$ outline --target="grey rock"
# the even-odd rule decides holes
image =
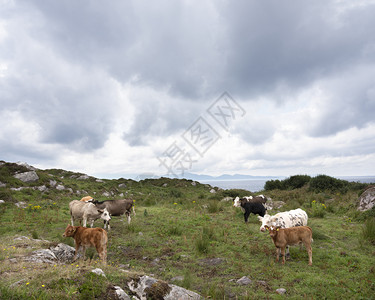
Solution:
[[[46,263],[53,264],[57,262],[57,258],[53,252],[49,249],[40,249],[42,250],[37,250],[32,252],[30,256],[27,256],[23,258],[26,261],[37,263]]]
[[[372,187],[363,192],[359,198],[359,205],[358,210],[363,212],[371,209],[375,206],[375,187]]]
[[[35,171],[28,171],[30,172],[19,173],[14,175],[14,177],[22,181],[23,182],[34,182],[40,179],[39,178],[39,177]]]
[[[0,204],[2,204],[6,202],[4,200],[0,200]]]
[[[226,197],[222,199],[221,202],[228,202],[233,201],[233,197]]]
[[[106,197],[110,197],[112,195],[108,192],[106,191],[101,194]]]
[[[96,179],[96,182],[101,183],[105,182],[101,179]]]
[[[64,262],[72,261],[75,253],[75,248],[63,243],[59,243],[57,246],[53,247],[50,248],[50,249],[54,254],[59,261]],[[80,257],[80,255],[77,256]]]
[[[67,191],[71,192],[69,193],[74,193],[73,189],[71,188],[67,188]]]
[[[18,262],[16,258],[12,258],[8,260],[10,261],[9,262],[13,263],[17,263]]]
[[[192,186],[196,186],[197,184],[194,180],[191,184]]]
[[[114,286],[113,288],[115,293],[119,300],[129,300],[131,299],[125,292],[122,288],[118,286]]]
[[[133,279],[127,283],[130,290],[134,293],[136,293],[140,300],[145,300],[151,298],[160,299],[173,300],[177,299],[186,300],[190,300],[203,299],[200,295],[196,293],[177,286],[172,284],[169,284],[165,282],[145,275],[138,278],[137,280]]]
[[[125,183],[122,183],[117,186],[120,188],[126,188],[127,187]]]
[[[25,162],[19,162],[21,161],[17,162],[16,163],[16,164],[22,166],[31,171],[35,171],[36,169],[35,167],[31,166]]]
[[[243,277],[238,280],[237,279],[237,284],[242,285],[248,285],[252,283],[252,280],[247,277],[248,276],[243,276]]]
[[[48,190],[48,188],[44,185],[36,187],[36,190],[39,190],[40,192],[44,192]]]
[[[59,184],[56,186],[56,189],[60,191],[65,189],[65,187],[63,185]]]
[[[91,272],[101,276],[106,277],[106,276],[102,269],[98,268],[94,269],[91,271]]]
[[[216,190],[215,189],[211,189],[210,192],[211,193],[216,193]]]
[[[55,187],[57,184],[58,183],[54,180],[49,180],[49,182],[50,186]]]
[[[0,188],[5,187],[6,187],[6,184],[2,182],[0,182]]]
[[[282,288],[280,288],[276,290],[277,293],[282,295],[286,293],[286,289]]]
[[[19,208],[26,208],[27,206],[28,205],[24,202],[21,201],[14,204]]]
[[[11,191],[20,191],[26,189],[28,189],[28,187],[19,187],[17,188],[10,188]]]
[[[80,176],[76,179],[79,180],[88,180],[89,178],[89,176],[85,174]]]

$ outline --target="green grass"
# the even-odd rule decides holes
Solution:
[[[37,191],[11,191],[7,188],[0,188],[0,192],[8,196],[6,204],[0,205],[0,299],[91,299],[95,298],[104,299],[109,285],[118,285],[124,288],[127,281],[135,274],[152,274],[156,278],[168,281],[177,276],[183,276],[183,280],[173,283],[197,292],[206,298],[221,299],[232,297],[239,299],[278,299],[286,298],[275,293],[276,289],[284,287],[287,291],[286,297],[293,299],[371,299],[375,293],[375,275],[374,228],[373,215],[358,213],[355,209],[358,192],[336,193],[314,193],[305,188],[289,191],[268,191],[264,193],[277,201],[281,200],[287,203],[283,210],[301,207],[309,213],[309,225],[313,231],[313,265],[309,268],[307,251],[303,248],[291,247],[291,260],[287,260],[285,266],[275,262],[275,248],[268,234],[259,232],[260,224],[255,216],[251,214],[248,225],[244,223],[243,214],[239,209],[233,208],[231,202],[219,202],[223,197],[237,193],[232,191],[218,191],[214,197],[209,193],[210,187],[199,184],[192,186],[191,181],[164,179],[136,182],[122,179],[98,183],[93,180],[77,181],[69,177],[75,174],[61,170],[47,170],[53,177],[42,174],[45,181],[51,178],[75,189],[88,191],[91,195],[96,192],[96,198],[103,199],[100,192],[112,190],[117,195],[121,192],[127,192],[135,200],[137,215],[133,217],[130,225],[122,218],[114,217],[111,221],[111,230],[108,234],[109,238],[107,266],[100,264],[95,250],[88,250],[86,257],[93,260],[79,261],[75,264],[51,265],[24,263],[13,264],[8,260],[60,242],[73,245],[73,239],[61,237],[69,220],[68,201],[81,198],[66,191],[58,192],[52,189],[44,193]],[[98,265],[106,272],[107,278],[97,277],[89,272]],[[246,275],[254,282],[249,286],[239,286],[235,281]],[[14,237],[24,235],[41,241],[15,241]],[[18,201],[26,201],[26,209],[17,208],[13,203]],[[119,270],[119,265],[127,265],[129,274]],[[24,279],[25,281],[15,288],[10,288],[11,284]],[[324,209],[324,214],[314,214],[314,209]],[[119,183],[126,183],[127,189],[117,187]],[[96,221],[95,226],[102,226],[102,222]],[[314,208],[314,199],[318,205]],[[242,195],[247,192],[239,190]],[[9,182],[1,178],[1,182]]]

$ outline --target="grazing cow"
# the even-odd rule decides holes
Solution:
[[[306,213],[306,212],[299,208],[294,210],[283,212],[277,214],[272,216],[267,214],[258,218],[262,223],[260,230],[264,233],[265,229],[266,224],[269,228],[274,223],[275,226],[279,226],[282,228],[286,228],[300,226],[305,226],[307,225],[308,217]]]
[[[95,199],[94,198],[90,196],[86,196],[80,199],[82,200],[79,201],[87,202],[91,202]]]
[[[244,216],[245,222],[246,224],[248,222],[248,218],[250,214],[250,213],[257,214],[258,214],[263,217],[265,215],[266,209],[262,203],[261,202],[249,201],[245,198],[238,199],[237,200],[238,196],[234,201],[233,207],[241,207],[242,211],[244,212]],[[255,198],[250,199],[254,201]]]
[[[109,221],[111,218],[107,209],[98,209],[93,203],[89,202],[83,202],[78,200],[74,200],[69,203],[69,204],[71,219],[71,225],[74,226],[74,220],[79,219],[79,220],[83,220],[83,226],[86,227],[87,221],[88,220],[91,222],[90,225],[92,229],[93,225],[93,224],[95,220],[100,218],[104,220],[105,221]]]
[[[267,199],[265,196],[261,195],[253,197],[251,196],[247,196],[240,198],[237,196],[234,200],[233,206],[236,207],[240,207],[241,205],[241,203],[245,202],[262,203],[263,205],[266,203]]]
[[[277,263],[279,259],[280,251],[283,258],[282,264],[285,264],[285,248],[289,245],[294,245],[303,243],[308,253],[309,259],[309,265],[312,265],[312,249],[311,244],[313,240],[312,237],[312,229],[307,226],[303,226],[287,228],[282,228],[279,226],[272,226],[270,227],[266,225],[265,227],[267,231],[268,229],[273,242],[277,249],[276,258]]]
[[[108,240],[107,233],[104,229],[100,228],[89,228],[78,226],[72,226],[68,224],[62,237],[73,237],[75,241],[75,254],[73,260],[75,261],[77,257],[79,251],[82,246],[83,260],[85,260],[85,253],[87,247],[95,247],[98,253],[100,259],[105,263],[107,256],[107,244]]]
[[[92,203],[98,208],[103,209],[107,209],[111,216],[120,216],[124,214],[127,216],[127,220],[129,225],[131,221],[131,211],[132,209],[135,216],[135,212],[133,204],[133,200],[129,199],[122,199],[120,200],[111,200],[101,201],[94,200]],[[109,220],[108,221],[104,221],[104,227],[105,229],[108,225],[108,230],[110,229]]]

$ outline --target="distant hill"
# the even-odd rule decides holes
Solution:
[[[185,173],[183,177],[183,178],[188,179],[199,181],[205,181],[236,180],[258,180],[278,179],[283,178],[285,177],[271,176],[257,176],[238,174],[231,175],[229,174],[225,174],[218,176],[213,176],[201,174],[187,173]]]

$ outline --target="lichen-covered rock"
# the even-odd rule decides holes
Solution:
[[[190,300],[201,299],[200,295],[196,293],[166,282],[144,275],[136,279],[131,280],[128,284],[129,289],[137,295],[141,300],[152,299],[156,299],[175,300],[173,299]]]
[[[363,192],[359,198],[359,205],[358,210],[363,212],[371,209],[375,206],[375,187],[372,187]]]
[[[24,182],[33,182],[39,180],[39,177],[35,171],[28,171],[30,172],[26,172],[15,174],[14,177]]]
[[[23,258],[26,262],[27,261],[35,263],[46,263],[53,264],[57,262],[57,258],[55,254],[49,249],[40,249],[42,250],[37,250],[32,252],[30,256],[26,256]]]
[[[63,243],[59,243],[57,246],[53,247],[50,248],[50,249],[54,254],[59,261],[64,262],[68,262],[72,260],[74,256],[75,250],[75,248]],[[80,257],[80,256],[81,255],[77,256]]]

